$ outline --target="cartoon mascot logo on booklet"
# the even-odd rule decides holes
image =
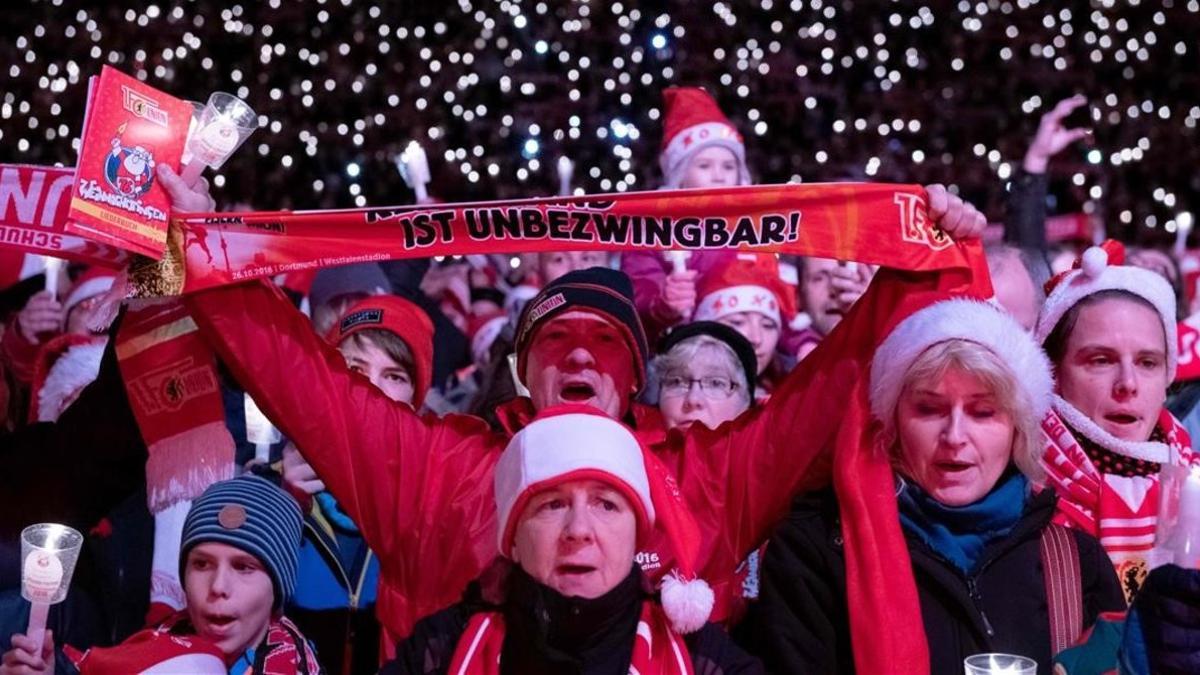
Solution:
[[[104,175],[109,185],[120,194],[133,199],[141,198],[153,185],[155,161],[152,153],[141,146],[125,147],[117,136],[112,141],[112,151],[108,156],[104,166]]]

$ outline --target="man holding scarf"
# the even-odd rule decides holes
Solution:
[[[449,605],[491,559],[496,514],[491,504],[491,472],[508,439],[544,407],[560,402],[587,403],[627,422],[673,468],[675,483],[701,522],[709,567],[702,574],[711,581],[731,576],[737,564],[758,544],[804,482],[827,482],[829,464],[818,462],[818,452],[835,431],[828,424],[855,388],[858,358],[869,346],[853,335],[866,324],[883,323],[912,303],[894,294],[863,306],[861,320],[849,323],[845,340],[828,347],[825,359],[813,359],[784,382],[770,403],[715,431],[695,429],[665,437],[658,416],[631,401],[643,384],[645,343],[626,277],[606,270],[591,269],[570,274],[544,289],[528,306],[518,328],[519,373],[531,390],[531,397],[517,399],[499,410],[505,432],[490,432],[483,421],[469,416],[424,417],[393,403],[347,372],[339,356],[312,334],[307,322],[276,290],[263,284],[243,284],[188,296],[188,304],[205,337],[283,431],[306,447],[322,448],[320,455],[308,458],[377,551],[389,583],[380,584],[380,617],[395,638],[407,634],[416,618]],[[931,220],[956,238],[974,237],[982,230],[983,216],[939,186],[928,188]],[[188,190],[166,171],[159,173],[179,212],[212,209],[211,197]],[[666,551],[650,550],[641,559],[651,576],[671,568]],[[797,448],[791,438],[815,438],[810,447]],[[329,411],[321,419],[298,412],[311,410]]]

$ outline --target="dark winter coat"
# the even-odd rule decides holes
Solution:
[[[1056,496],[1048,489],[1029,499],[1020,520],[1009,535],[987,545],[972,577],[967,577],[910,532],[905,532],[919,596],[932,673],[961,673],[964,658],[975,653],[1000,652],[1024,655],[1038,661],[1040,674],[1052,672],[1048,609],[1040,556],[1040,536],[1054,512]],[[750,651],[762,657],[770,673],[854,673],[846,598],[845,557],[837,502],[831,490],[798,496],[792,511],[769,544],[762,570],[760,599],[738,631],[739,641]],[[1124,610],[1123,596],[1111,562],[1095,538],[1073,530],[1079,551],[1085,628],[1091,625],[1099,612]]]
[[[506,629],[500,671],[506,675],[518,673],[552,673],[558,675],[626,675],[629,671],[642,602],[651,597],[646,580],[636,565],[630,575],[607,594],[594,599],[566,597],[539,583],[507,561],[498,561],[480,580],[470,586],[462,602],[418,622],[409,638],[398,646],[396,658],[384,666],[380,675],[441,675],[447,673],[458,644],[473,613],[498,611],[504,614]],[[685,638],[695,673],[706,675],[757,675],[764,672],[759,660],[743,652],[721,629],[711,623]],[[494,603],[483,599],[498,594],[506,597]],[[505,588],[499,592],[482,588]]]

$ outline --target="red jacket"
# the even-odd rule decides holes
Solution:
[[[381,621],[395,639],[408,635],[417,619],[457,602],[465,586],[497,556],[492,470],[511,435],[535,413],[529,399],[517,399],[500,409],[504,432],[494,432],[479,418],[463,415],[419,416],[408,406],[390,401],[363,377],[349,373],[340,354],[315,335],[308,322],[276,288],[258,281],[194,294],[187,301],[199,328],[250,395],[301,450],[380,558],[381,574],[377,605]],[[798,489],[829,482],[828,460],[814,471],[819,447],[796,439],[825,439],[825,415],[800,415],[805,411],[829,408],[829,390],[804,386],[806,378],[791,377],[775,392],[770,402],[715,430],[664,433],[657,412],[635,404],[630,416],[636,434],[672,467],[683,494],[705,533],[706,565],[701,573],[722,599],[733,595],[722,587],[735,582],[734,570],[768,535]],[[673,566],[655,537],[639,559],[655,580]],[[724,608],[718,607],[713,619],[722,619]]]

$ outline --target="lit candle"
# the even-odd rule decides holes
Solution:
[[[674,273],[684,273],[687,269],[687,259],[690,254],[686,251],[669,251],[667,254],[670,261],[671,261]]]
[[[567,156],[560,156],[557,162],[557,171],[559,179],[559,196],[565,196],[570,195],[572,190],[571,186],[574,164]]]
[[[413,140],[408,145],[402,155],[409,183],[416,195],[418,203],[424,203],[428,198],[426,186],[430,179],[430,173],[426,155],[422,147],[417,141]]]
[[[60,275],[60,271],[63,261],[57,258],[47,256],[43,256],[45,267],[45,282],[44,287],[53,297],[57,298],[58,292],[58,286]]]

